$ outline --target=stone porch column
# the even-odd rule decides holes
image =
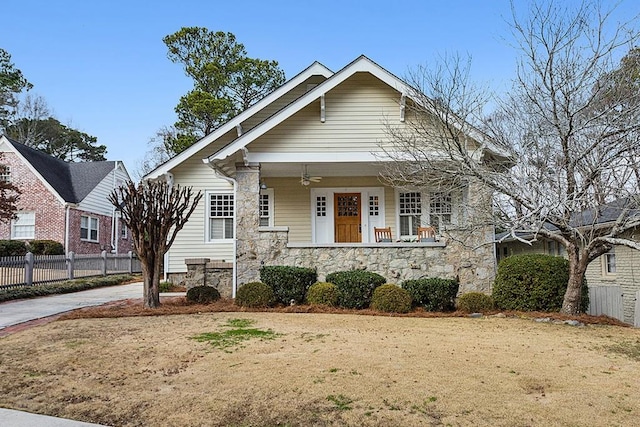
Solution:
[[[236,215],[237,263],[237,286],[250,282],[259,280],[260,258],[257,252],[257,245],[259,221],[259,185],[260,173],[259,166],[246,166],[238,164],[236,170],[237,191],[236,196]]]

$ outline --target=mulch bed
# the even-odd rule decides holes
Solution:
[[[207,305],[187,303],[185,296],[172,297],[161,297],[161,307],[154,309],[144,308],[142,298],[121,300],[107,303],[103,305],[83,308],[60,314],[13,325],[0,330],[0,337],[23,331],[32,327],[43,325],[56,320],[67,320],[93,318],[108,318],[175,315],[184,314],[195,314],[213,312],[261,312],[350,314],[376,316],[411,317],[428,318],[451,317],[469,317],[468,313],[458,312],[430,312],[419,308],[407,314],[385,313],[367,309],[360,310],[311,305],[298,305],[256,309],[235,306],[234,301],[223,299]],[[592,316],[585,314],[570,316],[553,312],[526,312],[496,311],[483,314],[487,316],[501,314],[507,317],[532,319],[541,318],[548,318],[559,321],[570,320],[576,320],[585,324],[608,325],[626,327],[631,326],[616,319],[605,316]]]

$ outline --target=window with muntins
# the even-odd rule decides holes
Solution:
[[[421,221],[422,208],[421,199],[421,193],[417,192],[407,192],[403,193],[399,193],[399,209],[400,231],[400,236],[417,236],[417,229],[420,225]]]
[[[0,165],[0,182],[5,182],[10,183],[11,181],[11,167],[7,165]]]
[[[18,212],[15,217],[11,222],[11,238],[14,239],[30,240],[35,238],[35,212]]]
[[[81,223],[80,234],[81,240],[85,240],[94,242],[98,242],[98,230],[99,220],[97,217],[85,216],[81,216]]]
[[[439,232],[442,226],[450,225],[452,222],[452,198],[451,193],[445,192],[435,192],[430,195],[430,224]]]
[[[233,224],[234,208],[234,198],[233,194],[210,194],[209,203],[209,240],[232,239],[234,236]]]
[[[272,227],[274,222],[273,217],[273,208],[274,198],[272,189],[266,189],[260,191],[259,206],[259,226],[264,227]]]

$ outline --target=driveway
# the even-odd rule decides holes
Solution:
[[[109,302],[133,298],[143,298],[142,282],[112,286],[65,294],[55,295],[0,303],[0,331],[5,328],[38,319],[59,314],[84,307],[101,305]]]

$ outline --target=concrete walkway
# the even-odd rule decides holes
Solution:
[[[10,427],[85,427],[99,427],[102,425],[76,421],[72,420],[41,415],[25,412],[0,408],[0,425]]]
[[[113,301],[134,298],[143,298],[142,282],[129,284],[112,286],[65,294],[48,296],[0,303],[0,330],[10,326],[62,313],[84,307],[101,305]]]
[[[84,307],[101,305],[109,302],[133,298],[143,298],[142,282],[129,284],[112,286],[67,294],[55,295],[15,301],[0,303],[0,331],[5,328]],[[94,427],[100,425],[46,416],[20,411],[0,408],[0,426],[23,427],[43,426],[50,427]]]

